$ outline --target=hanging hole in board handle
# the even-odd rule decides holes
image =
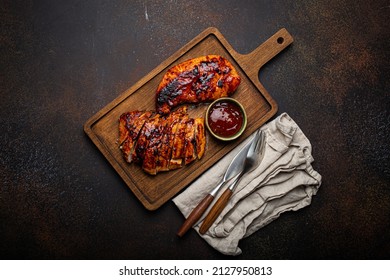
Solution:
[[[282,37],[278,37],[277,39],[277,43],[280,44],[282,44],[284,42],[284,38]]]

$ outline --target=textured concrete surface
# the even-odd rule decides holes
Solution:
[[[216,26],[238,52],[248,53],[284,26],[295,39],[294,43],[259,71],[260,80],[279,105],[279,113],[287,112],[301,127],[313,145],[314,166],[323,177],[323,183],[311,206],[294,213],[285,213],[280,218],[240,243],[243,253],[238,259],[390,259],[390,154],[388,140],[390,136],[389,2],[385,0],[275,1],[16,1],[4,0],[1,5],[0,60],[0,255],[3,259],[215,259],[227,258],[210,247],[192,231],[180,240],[175,234],[184,219],[171,201],[155,212],[146,211],[109,164],[84,134],[83,125],[85,121],[207,27]]]

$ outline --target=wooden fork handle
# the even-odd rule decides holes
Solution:
[[[178,236],[181,237],[196,223],[211,203],[215,197],[210,194],[208,194],[192,211],[177,233]]]
[[[217,218],[220,214],[227,204],[229,200],[232,195],[232,191],[230,189],[226,189],[224,192],[213,206],[201,225],[199,232],[202,234],[206,233],[207,231]]]

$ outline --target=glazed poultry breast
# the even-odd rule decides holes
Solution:
[[[123,113],[119,119],[119,141],[121,150],[125,160],[130,163],[133,162],[140,164],[144,171],[155,176],[158,172],[171,170],[179,168],[201,158],[204,154],[206,143],[204,124],[204,118],[199,118],[193,119],[188,117],[187,111],[187,107],[182,107],[168,115],[162,115],[149,111],[135,111]]]
[[[176,106],[187,103],[197,103],[213,101],[218,98],[232,95],[239,85],[241,80],[236,70],[230,62],[224,58],[218,55],[208,55],[188,60],[169,69],[163,78],[157,89],[156,96],[156,109],[159,114],[167,114]]]

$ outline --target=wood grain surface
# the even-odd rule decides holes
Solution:
[[[141,202],[149,210],[155,210],[171,198],[224,156],[228,152],[273,116],[277,111],[277,104],[259,81],[258,76],[260,68],[294,41],[286,29],[281,29],[249,54],[240,54],[235,51],[220,32],[215,28],[208,28],[201,33],[139,81],[98,112],[85,123],[84,129],[87,134]],[[237,70],[242,79],[239,87],[232,97],[238,100],[245,108],[248,118],[248,122],[246,130],[240,138],[228,143],[222,142],[213,138],[206,131],[206,138],[207,142],[205,155],[202,159],[174,171],[159,173],[155,176],[146,174],[137,164],[128,164],[123,158],[117,142],[118,138],[118,119],[122,113],[135,110],[155,110],[155,95],[156,89],[166,71],[171,67],[185,60],[208,54],[215,54],[223,56],[231,62]],[[194,117],[204,117],[207,103],[189,107],[189,116]]]

